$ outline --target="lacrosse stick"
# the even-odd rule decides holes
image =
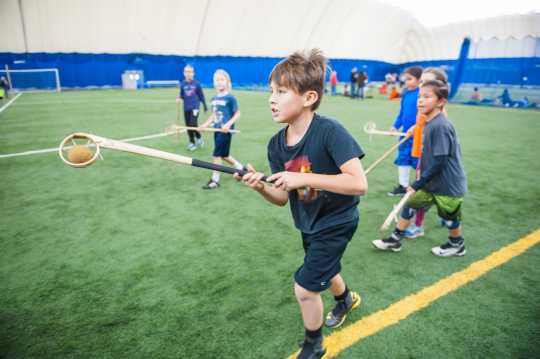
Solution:
[[[190,130],[204,132],[212,132],[231,133],[239,133],[242,131],[238,130],[230,129],[227,131],[221,128],[205,127],[192,127],[188,126],[174,125],[169,126],[168,129],[175,130],[181,129],[186,130]]]
[[[394,220],[397,222],[398,220],[398,214],[401,210],[410,197],[412,196],[414,192],[410,191],[408,191],[393,209],[389,214],[380,228],[381,235],[383,238],[384,234],[384,231],[386,231]]]
[[[372,136],[375,135],[397,136],[406,136],[406,133],[401,132],[385,131],[379,130],[376,128],[376,124],[374,122],[370,121],[371,122],[366,123],[364,127],[364,132],[369,135],[370,142],[371,142]]]
[[[402,144],[410,138],[413,134],[414,125],[409,130],[407,134],[397,143],[391,146],[389,150],[388,150],[380,157],[376,160],[366,169],[365,173],[366,175],[370,172],[380,163],[399,147]]]
[[[150,157],[172,161],[180,164],[203,168],[231,174],[237,173],[241,176],[245,175],[247,171],[233,168],[195,159],[188,157],[175,154],[150,148],[136,145],[120,141],[109,139],[86,133],[73,133],[65,138],[61,143],[59,149],[59,155],[63,162],[70,166],[79,168],[88,166],[94,163],[100,157],[100,148],[104,148],[137,154]],[[76,146],[75,139],[80,139],[87,140],[86,147],[95,147],[95,151],[89,160],[79,163],[68,160],[67,151],[71,144]],[[260,180],[267,182],[266,176]]]

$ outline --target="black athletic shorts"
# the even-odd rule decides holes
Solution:
[[[232,139],[232,135],[231,133],[227,133],[215,132],[214,134],[215,148],[214,146],[213,156],[216,157],[228,157],[230,152],[230,148]]]
[[[341,272],[341,259],[348,244],[355,232],[358,224],[358,219],[335,227],[329,228],[313,234],[302,233],[303,245],[305,253],[304,262],[298,269],[294,275],[295,282],[305,289],[315,292],[320,292],[330,288],[330,279]]]

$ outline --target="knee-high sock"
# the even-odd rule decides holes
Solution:
[[[418,209],[416,212],[415,221],[415,225],[418,227],[422,227],[423,225],[425,212],[424,209]]]
[[[232,158],[228,159],[233,163],[234,168],[241,170],[243,169],[243,164],[236,160],[237,159]]]
[[[408,166],[398,166],[399,182],[400,185],[404,187],[408,187],[409,185],[409,179],[410,167]]]

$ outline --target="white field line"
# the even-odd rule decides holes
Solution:
[[[0,155],[0,158],[8,158],[22,156],[41,154],[47,153],[58,152],[59,148],[55,147],[56,148],[41,149],[22,152],[16,153],[6,154]],[[124,139],[119,141],[127,142],[131,142],[143,140],[157,138],[186,132],[183,130],[179,131],[172,131],[156,134],[138,137]],[[72,146],[65,146],[66,150]]]
[[[175,104],[174,98],[172,102],[170,100],[148,99],[135,99],[103,100],[71,100],[67,99],[55,100],[54,99],[50,101],[27,101],[17,104],[18,107],[52,105],[78,105],[82,104],[89,105],[101,105],[105,104],[109,105],[120,104],[151,104],[158,105]]]
[[[16,99],[22,95],[22,91],[21,93],[19,93],[11,100],[3,106],[0,109],[0,113],[1,113],[11,105]]]

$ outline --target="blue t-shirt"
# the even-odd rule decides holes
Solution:
[[[272,173],[286,171],[332,175],[341,174],[340,166],[354,158],[361,158],[365,155],[363,151],[354,139],[341,124],[334,120],[315,114],[310,126],[301,141],[293,146],[286,146],[286,127],[273,136],[268,145],[268,158]],[[359,219],[359,215],[357,207],[359,203],[359,196],[337,194],[326,191],[319,191],[309,188],[305,188],[289,192],[289,198],[292,215],[297,228],[304,233],[310,234]]]
[[[394,128],[399,130],[401,127],[403,132],[407,132],[409,128],[416,124],[417,110],[417,103],[419,92],[418,88],[412,91],[406,91],[403,95],[401,99],[400,107],[400,111],[393,125]],[[413,141],[412,135],[409,139],[399,146],[399,150],[407,152],[410,155],[411,148]],[[404,137],[400,137],[400,141],[401,139]]]
[[[393,125],[394,128],[397,129],[403,128],[403,132],[405,132],[416,123],[417,111],[417,103],[419,92],[418,88],[412,91],[406,91],[401,98],[401,102],[400,111]]]
[[[194,80],[188,82],[184,79],[180,84],[180,96],[183,100],[184,111],[198,110],[202,101],[205,111],[207,110],[207,106],[205,100],[204,94],[200,85],[198,81]]]
[[[218,95],[213,97],[211,101],[212,110],[214,115],[214,120],[213,127],[217,128],[221,128],[224,124],[228,122],[238,110],[238,103],[236,99],[233,95],[229,93],[223,96]],[[230,129],[234,129],[234,125]]]

